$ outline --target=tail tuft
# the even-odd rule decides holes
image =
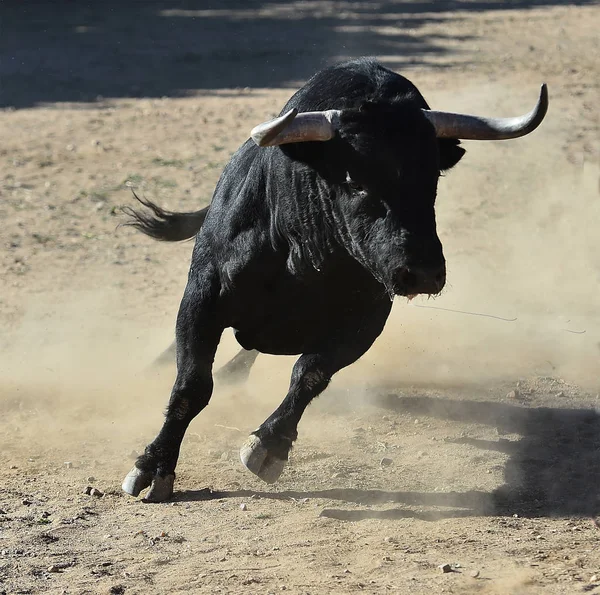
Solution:
[[[128,217],[128,221],[122,222],[121,226],[130,226],[155,239],[161,241],[173,242],[186,240],[195,236],[202,227],[208,211],[208,206],[198,211],[189,213],[173,212],[163,209],[154,203],[144,198],[139,197],[133,192],[134,198],[150,211],[138,210],[131,207],[122,207],[122,212]]]

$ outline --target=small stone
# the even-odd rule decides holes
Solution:
[[[64,462],[64,466],[68,469],[74,468],[73,467],[73,463],[69,461],[65,461],[67,462]]]
[[[420,421],[419,419],[415,419],[414,422],[415,425],[417,425],[421,422]]]
[[[380,466],[383,467],[388,467],[393,464],[393,460],[389,458],[385,457],[380,460]]]
[[[87,479],[88,482],[93,482],[97,479],[93,476],[89,476]]]
[[[10,468],[11,470],[15,470],[19,468],[18,467],[17,465],[11,465]]]
[[[29,506],[34,503],[33,502],[27,499],[23,499],[25,500],[22,500],[22,504],[26,506]]]
[[[60,567],[57,565],[52,565],[48,567],[47,571],[51,573],[56,573],[60,572]]]
[[[100,497],[101,497],[105,494],[103,492],[96,488],[91,488],[90,493],[91,496]]]
[[[443,573],[450,573],[452,572],[452,568],[450,564],[446,563],[438,566],[438,569]]]
[[[599,581],[599,577],[596,573],[595,575],[592,575],[592,576],[589,580],[590,583],[594,583]]]
[[[86,495],[90,495],[93,488],[90,486],[86,486],[86,487],[83,492]]]
[[[560,392],[556,394],[556,397],[561,398],[565,397],[565,393],[562,391],[560,391]]]
[[[511,391],[505,396],[509,399],[518,399],[520,396],[520,394],[518,390],[515,390]]]
[[[243,511],[247,511],[247,509],[248,509],[246,504],[245,503],[241,503],[243,504],[240,504],[240,509]]]
[[[470,576],[473,578],[478,578],[480,575],[480,571],[478,570],[473,570],[472,572],[471,570]]]

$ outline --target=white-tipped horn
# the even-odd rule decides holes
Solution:
[[[261,147],[279,145],[298,142],[325,141],[332,139],[335,135],[340,110],[333,110],[298,113],[295,108],[284,115],[256,126],[251,132],[251,136],[255,143]]]
[[[449,138],[471,140],[500,140],[517,138],[528,134],[537,128],[545,117],[548,107],[548,93],[546,84],[542,84],[537,104],[532,111],[523,116],[511,118],[489,118],[470,115],[427,110],[423,110],[424,114],[433,125],[438,138]]]

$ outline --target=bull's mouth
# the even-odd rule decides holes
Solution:
[[[429,298],[433,297],[437,297],[442,291],[443,287],[436,291],[434,287],[428,288],[424,288],[423,291],[416,290],[413,288],[408,289],[404,287],[400,287],[396,286],[393,292],[395,296],[402,297],[406,298],[409,302],[419,296],[425,296]]]
[[[421,295],[432,297],[439,295],[445,286],[445,274],[428,276],[429,277],[421,276],[420,278],[412,273],[407,271],[402,276],[395,284],[393,288],[394,295],[399,296],[406,297],[408,301],[413,300],[416,296]]]

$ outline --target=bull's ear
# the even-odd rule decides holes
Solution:
[[[439,161],[440,171],[447,171],[457,164],[466,152],[460,145],[460,141],[456,139],[438,139],[439,153]]]

